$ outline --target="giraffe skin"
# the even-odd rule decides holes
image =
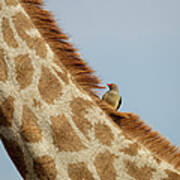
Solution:
[[[179,166],[174,167],[173,163],[169,163],[163,159],[156,156],[146,147],[137,140],[132,138],[114,123],[110,117],[100,108],[91,96],[79,86],[78,82],[74,79],[72,74],[64,65],[61,57],[56,54],[40,31],[35,25],[30,15],[28,14],[23,1],[17,0],[0,0],[0,107],[0,137],[7,151],[23,178],[28,179],[52,180],[67,179],[78,180],[82,179],[91,180],[95,179],[102,180],[180,180],[180,175]]]

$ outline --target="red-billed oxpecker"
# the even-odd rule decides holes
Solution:
[[[120,95],[119,94],[119,90],[117,85],[113,83],[111,84],[107,84],[108,88],[109,86],[109,91],[108,91],[102,96],[102,100],[109,104],[110,105],[116,110],[118,110],[118,109],[120,106],[122,102],[122,99]]]

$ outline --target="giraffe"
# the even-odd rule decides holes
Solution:
[[[89,67],[85,61],[81,59],[75,48],[68,42],[68,38],[56,24],[51,14],[42,8],[43,2],[40,0],[0,0],[0,137],[8,153],[21,175],[24,179],[57,180],[61,179],[82,180],[174,180],[180,180],[180,153],[177,147],[170,145],[170,142],[164,138],[157,132],[155,132],[136,115],[132,113],[123,113],[114,111],[111,107],[101,101],[93,90],[96,88],[101,88],[99,79],[93,74],[93,70]]]

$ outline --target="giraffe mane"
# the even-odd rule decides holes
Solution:
[[[43,0],[20,0],[23,6],[31,18],[34,24],[38,29],[42,36],[47,42],[51,48],[67,69],[73,76],[78,85],[90,95],[94,100],[106,113],[116,124],[119,128],[123,130],[129,137],[133,139],[135,138],[139,143],[143,145],[149,150],[156,156],[164,160],[173,165],[176,169],[180,169],[180,149],[176,146],[171,144],[171,142],[161,135],[158,131],[153,131],[151,127],[141,120],[140,117],[133,113],[126,113],[118,112],[112,109],[106,104],[100,100],[96,93],[95,89],[103,89],[104,87],[100,85],[101,82],[98,77],[94,75],[94,72],[80,56],[76,49],[68,40],[68,35],[64,34],[57,24],[51,13],[43,8]]]

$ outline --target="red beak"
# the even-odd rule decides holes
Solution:
[[[110,87],[112,85],[108,83],[107,82],[107,86]]]

